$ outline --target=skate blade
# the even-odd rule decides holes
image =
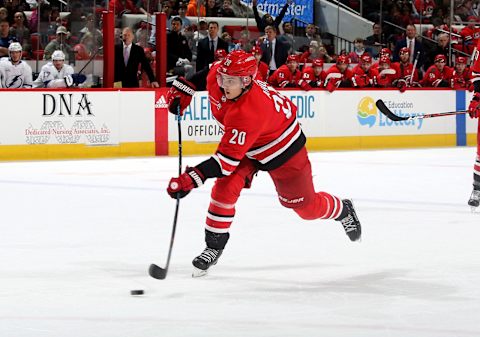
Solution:
[[[192,278],[202,277],[207,275],[208,274],[208,270],[202,270],[198,268],[194,267],[192,274]]]

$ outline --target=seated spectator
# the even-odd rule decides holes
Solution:
[[[455,57],[455,68],[452,74],[450,84],[450,88],[457,90],[466,90],[473,91],[472,75],[471,70],[467,68],[467,58],[462,56]]]
[[[103,46],[103,34],[96,26],[95,18],[94,14],[89,14],[86,19],[85,26],[79,31],[80,37],[80,43],[85,45],[90,55],[94,53],[97,49]],[[145,42],[146,44],[146,37]]]
[[[253,9],[251,7],[244,4],[239,0],[232,0],[232,7],[235,17],[243,18],[250,17],[254,17]]]
[[[333,92],[335,90],[340,87],[352,87],[352,82],[353,72],[349,68],[349,59],[347,55],[339,55],[336,60],[336,64],[331,66],[326,72],[325,79],[325,86],[329,92]]]
[[[49,62],[42,67],[38,77],[33,83],[33,88],[65,88],[75,86],[84,83],[86,79],[86,76],[82,74],[74,74],[74,70],[72,66],[65,64],[65,54],[61,50],[57,50],[52,53],[51,62]]]
[[[6,7],[0,7],[0,21],[5,20],[9,21],[10,24],[10,22],[8,16],[8,11]]]
[[[178,12],[178,17],[180,17],[182,21],[182,29],[187,28],[185,27],[191,26],[191,22],[186,16],[187,5],[182,3],[179,7]]]
[[[66,25],[65,25],[67,29],[73,37],[77,38],[77,42],[80,37],[81,33],[80,32],[85,26],[86,22],[85,21],[85,16],[83,13],[83,8],[82,3],[78,2],[74,2],[70,13],[63,19],[66,21]]]
[[[446,65],[446,56],[442,54],[438,54],[434,59],[434,64],[428,68],[423,78],[419,83],[424,87],[451,87],[451,80],[453,73],[453,69]]]
[[[459,6],[455,9],[454,14],[459,16],[460,17],[462,21],[467,21],[469,16],[475,16],[479,14],[474,11],[473,5],[473,1],[471,0],[463,0]]]
[[[269,77],[268,82],[271,85],[275,88],[294,88],[299,86],[299,82],[302,75],[298,68],[298,57],[295,55],[289,55],[287,58],[287,63],[281,66]]]
[[[256,46],[255,45],[252,49],[252,53],[256,59],[258,67],[256,78],[264,82],[267,82],[268,78],[269,69],[267,64],[261,61],[262,55],[262,51],[260,47]]]
[[[207,21],[203,20],[200,20],[196,31],[194,31],[193,38],[196,44],[197,42],[207,37],[208,35],[208,25]]]
[[[205,17],[206,15],[205,1],[203,0],[198,0],[198,4],[196,0],[190,0],[187,6],[186,16],[194,16]]]
[[[348,55],[350,59],[351,63],[359,63],[362,55],[367,54],[364,44],[364,40],[361,38],[356,38],[354,41],[354,50],[348,54]]]
[[[2,20],[4,21],[0,21],[0,57],[5,57],[9,55],[8,50],[9,45],[13,42],[17,42],[17,40],[14,36],[10,34],[10,29],[9,22],[6,20]]]
[[[234,50],[236,49],[236,47],[232,40],[232,38],[228,32],[223,32],[221,35],[221,39],[227,43],[227,50],[225,50],[229,53]]]
[[[14,23],[12,27],[10,27],[10,35],[15,36],[17,41],[21,44],[24,51],[30,51],[31,49],[30,31],[24,24],[26,21],[26,15],[22,12],[16,12],[14,15]]]
[[[232,0],[223,0],[223,4],[222,5],[219,9],[217,14],[219,18],[220,17],[235,17],[235,14],[232,7]]]
[[[299,59],[301,64],[308,63],[312,63],[313,59],[318,58],[320,58],[320,50],[321,44],[317,41],[311,41],[309,47],[309,49],[302,54],[301,55]]]
[[[161,6],[161,0],[139,0],[136,2],[136,6],[138,10],[138,13],[146,14],[148,18],[151,14],[152,14],[158,11]]]
[[[433,0],[414,0],[413,5],[413,9],[414,11],[413,16],[416,20],[415,19],[415,23],[429,23],[434,11],[436,7],[435,1]]]
[[[252,6],[258,30],[261,32],[265,31],[266,27],[270,26],[275,28],[277,34],[279,34],[279,26],[283,19],[287,11],[289,6],[289,5],[293,4],[291,0],[287,0],[287,1],[277,17],[274,19],[270,14],[266,13],[261,18],[260,16],[257,7],[258,0],[252,0]]]
[[[32,88],[32,69],[27,63],[22,61],[22,47],[20,43],[16,42],[12,42],[8,47],[8,53],[9,57],[0,59],[0,88]]]
[[[377,57],[381,48],[383,47],[386,40],[383,33],[382,32],[382,28],[380,24],[378,23],[374,23],[373,26],[373,34],[369,36],[365,39],[364,43],[366,47],[366,51],[375,58]]]
[[[372,67],[372,58],[369,54],[365,53],[360,57],[360,61],[352,70],[353,73],[352,80],[353,87],[358,88],[371,87],[373,84],[373,79],[378,75],[378,71]]]
[[[45,48],[44,55],[44,60],[50,60],[52,55],[54,51],[59,50],[63,51],[65,55],[68,55],[68,59],[73,58],[69,55],[73,52],[73,50],[68,41],[69,33],[63,25],[57,28],[56,34],[56,38],[49,42]]]
[[[469,16],[467,19],[468,25],[463,28],[460,32],[463,42],[463,46],[462,51],[463,51],[469,54],[472,54],[477,44],[477,42],[480,37],[480,27],[475,25],[475,24],[479,22],[478,18],[475,16]]]
[[[206,17],[217,17],[218,15],[219,8],[217,5],[216,0],[207,0],[206,15]]]
[[[325,62],[323,63],[331,63],[333,62],[333,58],[329,55],[325,47],[323,45],[319,47],[319,55],[317,58],[321,59]]]
[[[317,58],[312,60],[312,65],[304,68],[302,72],[301,79],[298,84],[303,90],[307,91],[313,88],[323,88],[326,75],[325,71],[323,69],[324,64],[323,60]]]

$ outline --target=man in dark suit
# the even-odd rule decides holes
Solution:
[[[149,63],[149,62],[145,55],[143,48],[137,45],[133,44],[134,34],[130,27],[125,27],[122,32],[122,43],[115,46],[115,66],[114,77],[115,82],[121,81],[124,88],[132,88],[139,87],[138,72],[140,63],[142,68],[146,73],[151,83],[151,87],[159,87]]]
[[[402,39],[397,42],[395,48],[393,58],[394,61],[399,62],[400,59],[399,56],[400,49],[406,47],[410,49],[410,62],[413,63],[418,51],[420,52],[417,63],[416,68],[419,69],[423,64],[425,60],[425,53],[423,45],[416,37],[416,28],[413,24],[409,24],[406,28],[406,36]]]
[[[290,47],[287,42],[283,39],[278,39],[275,28],[272,26],[266,26],[265,29],[266,38],[265,39],[261,46],[262,52],[262,56],[261,61],[266,63],[269,67],[269,76],[277,69],[284,64],[285,64],[288,56],[288,51]]]
[[[200,71],[214,61],[214,54],[217,49],[222,49],[228,52],[228,43],[222,39],[218,35],[219,27],[218,22],[214,21],[210,21],[208,25],[208,36],[198,42],[197,51],[196,70]]]

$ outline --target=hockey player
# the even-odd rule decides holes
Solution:
[[[47,63],[42,67],[38,77],[34,82],[34,88],[63,88],[81,84],[86,80],[86,76],[82,74],[75,74],[73,67],[64,63],[65,59],[65,55],[62,50],[57,50],[52,53],[52,61]]]
[[[360,63],[355,66],[352,71],[353,73],[352,82],[353,86],[357,88],[370,87],[372,86],[372,79],[379,73],[374,69],[372,69],[372,58],[367,52],[360,57]]]
[[[312,61],[312,66],[304,68],[301,79],[299,81],[299,85],[302,89],[307,91],[313,88],[323,88],[326,74],[323,69],[324,61],[318,58]]]
[[[450,82],[450,87],[456,90],[466,90],[473,91],[473,85],[471,81],[472,77],[471,72],[466,66],[467,61],[466,57],[458,56],[455,59],[455,66]]]
[[[393,83],[397,80],[398,76],[395,69],[391,68],[391,62],[390,58],[386,55],[379,58],[378,65],[378,75],[373,77],[373,84],[375,87],[388,88],[393,87]]]
[[[392,55],[393,55],[392,51],[388,48],[382,48],[378,56],[378,61],[373,64],[372,67],[373,69],[377,69],[378,71],[379,63],[380,59],[385,56],[387,56],[391,61],[392,59]]]
[[[257,63],[252,54],[239,50],[230,53],[222,62],[213,64],[208,74],[207,87],[213,115],[224,131],[214,156],[194,167],[188,167],[180,177],[171,178],[166,192],[173,198],[184,198],[192,189],[202,186],[207,178],[217,178],[211,193],[211,198],[206,221],[205,239],[207,248],[193,260],[194,276],[204,276],[209,267],[216,264],[229,238],[229,230],[235,214],[235,205],[243,188],[249,188],[255,173],[259,170],[267,171],[275,185],[280,203],[285,207],[293,209],[302,219],[334,219],[340,221],[351,241],[355,241],[361,238],[361,226],[351,201],[347,199],[343,200],[326,192],[315,192],[312,180],[312,171],[305,146],[306,138],[296,117],[296,106],[286,97],[264,82],[256,80]],[[195,91],[195,85],[183,79],[175,81],[166,96],[171,113],[183,112],[190,103]]]
[[[469,54],[472,54],[477,43],[480,38],[480,28],[475,25],[478,21],[477,17],[473,16],[467,17],[468,25],[463,28],[460,32],[461,38],[462,36],[464,50],[463,51]]]
[[[450,82],[453,72],[452,68],[446,65],[446,57],[442,54],[438,54],[434,59],[434,64],[428,68],[425,73],[424,78],[419,83],[424,87],[450,87]]]
[[[472,81],[474,85],[474,95],[468,107],[470,118],[480,118],[480,60],[479,56],[480,48],[480,39],[477,45],[476,50],[472,57],[473,58],[472,75]],[[472,208],[478,208],[480,205],[480,120],[478,124],[477,137],[477,153],[476,160],[474,165],[473,182],[473,190],[468,203]]]
[[[32,69],[27,63],[22,61],[22,47],[20,43],[16,42],[12,42],[8,48],[9,57],[0,58],[0,88],[32,88]]]
[[[265,62],[261,61],[262,55],[262,50],[259,46],[254,46],[251,51],[252,53],[255,57],[257,61],[258,70],[257,75],[257,79],[261,80],[262,81],[267,82],[268,78],[269,67],[268,66]]]
[[[271,85],[276,88],[289,88],[298,87],[298,83],[301,78],[301,73],[298,69],[298,57],[295,55],[289,55],[285,64],[281,66],[269,77],[268,82]]]
[[[393,84],[403,93],[407,88],[415,85],[418,86],[418,71],[414,71],[414,67],[410,61],[410,49],[407,47],[402,47],[399,52],[399,62],[396,62],[391,65],[393,69],[397,72],[397,81]],[[411,78],[413,74],[413,79]]]
[[[340,87],[351,87],[352,85],[351,81],[353,74],[352,70],[348,69],[349,65],[349,57],[345,55],[341,55],[337,57],[336,64],[330,67],[326,72],[325,82],[325,86],[329,92],[333,92],[335,90]]]

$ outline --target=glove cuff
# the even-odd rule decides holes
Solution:
[[[475,101],[480,101],[480,92],[475,92],[473,97],[472,100]]]
[[[195,188],[197,188],[203,185],[206,179],[205,178],[201,171],[196,168],[192,168],[188,167],[187,168],[185,173],[189,175],[189,176],[192,180],[193,184],[194,184]]]
[[[172,86],[174,87],[178,90],[190,96],[193,96],[195,93],[195,85],[185,79],[186,78],[181,77],[173,81]]]

